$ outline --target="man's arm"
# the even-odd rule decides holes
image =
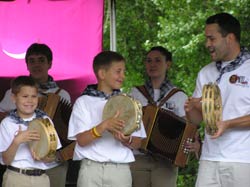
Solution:
[[[244,116],[228,120],[222,121],[218,121],[216,124],[216,125],[218,128],[217,132],[210,138],[216,138],[222,135],[227,129],[236,128],[236,127],[239,128],[244,128],[248,127],[249,129],[250,125],[250,115],[246,115]]]
[[[185,102],[184,107],[186,115],[186,119],[191,123],[197,125],[199,125],[202,120],[203,120],[202,113],[201,98],[190,98]]]

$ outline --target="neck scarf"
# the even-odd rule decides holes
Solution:
[[[119,94],[121,91],[117,89],[118,90],[112,90],[114,91],[110,94],[105,94],[104,92],[97,90],[97,84],[92,84],[94,85],[88,85],[86,89],[83,91],[82,95],[87,95],[97,97],[108,99],[112,96],[115,95]]]
[[[10,118],[14,120],[16,120],[14,121],[18,124],[20,124],[29,125],[27,124],[31,121],[26,121],[22,119],[22,118],[18,116],[17,111],[16,109],[12,110],[11,110],[9,114]],[[38,109],[36,109],[35,112],[35,118],[41,118],[47,115],[46,114],[46,113]]]
[[[157,101],[157,102],[161,100],[169,90],[170,90],[174,87],[170,81],[166,78],[162,83],[160,87],[160,96],[158,100]],[[152,84],[150,80],[148,80],[147,82],[146,80],[145,86],[151,97],[154,98],[154,90]]]
[[[58,87],[56,83],[53,79],[54,78],[49,75],[48,80],[46,83],[43,83],[39,84],[39,91],[42,90],[46,90],[54,88],[57,88]]]
[[[222,62],[220,61],[216,62],[216,65],[217,69],[220,73],[219,77],[217,78],[216,82],[219,83],[223,74],[234,70],[241,66],[246,60],[250,59],[250,52],[246,49],[248,48],[241,48],[241,50],[239,54],[234,61],[230,62],[229,64],[222,68]]]

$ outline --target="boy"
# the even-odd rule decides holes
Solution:
[[[129,163],[134,161],[134,157],[131,148],[139,148],[141,143],[141,138],[146,137],[145,131],[142,124],[140,130],[136,131],[130,136],[124,136],[120,131],[124,126],[125,122],[118,119],[119,115],[119,110],[112,118],[102,121],[102,114],[104,106],[110,96],[120,93],[120,89],[125,77],[125,59],[118,53],[110,51],[105,51],[100,53],[94,58],[93,69],[98,81],[98,85],[89,85],[84,91],[81,97],[77,99],[74,105],[69,124],[68,138],[77,141],[73,159],[76,160],[81,160],[81,166],[78,177],[77,186],[82,187],[115,186],[124,187],[128,187],[132,185],[132,180],[129,165]]]
[[[9,186],[19,186],[17,187],[28,186],[32,187],[36,186],[48,187],[50,186],[49,177],[45,174],[45,170],[56,166],[55,158],[51,158],[47,157],[41,160],[36,157],[35,153],[31,152],[28,145],[28,142],[40,139],[38,131],[27,130],[30,121],[36,118],[48,118],[45,113],[41,111],[36,109],[38,104],[38,87],[35,81],[31,77],[25,76],[20,76],[13,80],[11,89],[12,93],[11,98],[17,109],[10,111],[10,115],[3,119],[0,125],[0,152],[2,156],[1,163],[7,165],[7,169],[4,175],[2,187]],[[61,146],[60,142],[57,136],[58,148],[62,147]]]
[[[71,99],[69,94],[66,90],[59,88],[55,81],[54,81],[52,76],[49,75],[49,70],[51,69],[53,60],[53,54],[51,49],[45,44],[33,43],[28,48],[26,52],[25,61],[31,78],[32,77],[39,86],[39,96],[43,96],[49,93],[53,93],[57,94],[64,99],[70,103]],[[68,168],[68,162],[57,162],[58,166],[46,171],[50,178],[51,187],[65,187],[67,170]],[[8,112],[16,108],[15,104],[11,100],[11,89],[7,90],[3,99],[0,103],[0,112]],[[1,170],[3,170],[2,166],[0,165]],[[59,124],[55,124],[56,127]]]

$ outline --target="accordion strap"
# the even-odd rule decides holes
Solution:
[[[61,88],[58,88],[58,89],[54,94],[58,95],[61,90]]]
[[[137,89],[143,94],[145,98],[147,98],[149,103],[153,105],[156,105],[154,100],[152,98],[144,85],[140,85],[142,86],[136,86]]]
[[[155,101],[152,98],[148,92],[145,86],[143,85],[139,86],[136,86],[137,89],[147,98],[149,103],[155,105],[156,105]],[[184,91],[178,88],[173,88],[166,96],[162,98],[158,106],[159,107],[161,107],[171,96],[180,91],[184,92]]]

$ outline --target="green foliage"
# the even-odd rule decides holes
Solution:
[[[167,47],[173,54],[174,63],[170,72],[169,76],[173,83],[185,90],[188,95],[191,95],[194,89],[197,73],[204,65],[210,63],[210,58],[204,46],[205,42],[204,31],[205,21],[208,16],[220,12],[227,12],[232,14],[240,20],[242,28],[242,45],[250,47],[250,39],[249,35],[250,27],[250,0],[180,0],[176,1],[170,0],[116,0],[117,32],[117,51],[121,53],[127,60],[127,77],[124,86],[124,90],[128,91],[132,86],[142,84],[146,78],[144,68],[143,61],[146,51],[151,47],[155,45],[161,45]],[[196,159],[191,159],[188,166],[184,169],[180,169],[178,180],[178,187],[193,187],[195,182],[195,177],[197,173],[197,166],[198,164]],[[108,17],[106,14],[104,32],[104,49],[109,49],[109,24]]]

